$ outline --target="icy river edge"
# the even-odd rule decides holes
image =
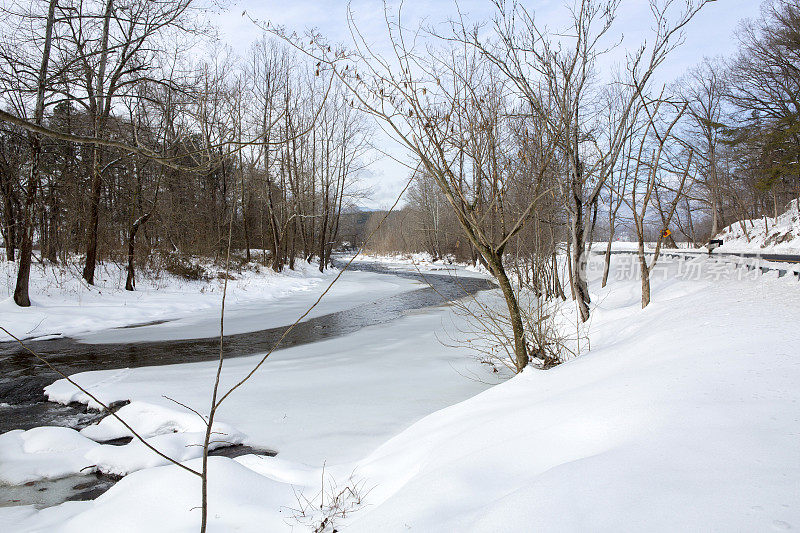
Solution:
[[[30,365],[13,345],[7,345],[4,359],[7,399],[17,402],[0,406],[0,425],[6,430],[17,427],[37,429],[25,433],[14,431],[0,436],[0,480],[16,486],[0,486],[6,504],[36,503],[38,507],[57,504],[66,498],[94,498],[122,475],[161,463],[138,443],[118,442],[130,434],[121,426],[103,432],[88,424],[102,418],[94,411],[85,412],[81,404],[89,403],[72,386],[64,382],[47,387],[49,399],[60,403],[45,402],[39,388],[56,377],[41,365]],[[311,319],[301,323],[280,346],[286,348],[342,336],[368,326],[390,322],[413,310],[440,305],[445,298],[455,298],[491,287],[491,283],[473,273],[458,279],[438,267],[423,278],[415,272],[391,273],[379,266],[361,262],[344,279],[344,288],[332,293],[322,309],[338,309],[351,302],[350,308],[325,314],[313,313]],[[177,324],[164,324],[84,335],[78,342],[67,339],[31,343],[69,375],[87,368],[115,368],[123,365],[140,366],[170,363],[174,365],[151,367],[158,373],[165,372],[180,376],[179,361],[216,359],[218,340],[194,340],[175,338],[179,335],[191,337],[208,331],[202,327],[215,319],[179,320]],[[119,413],[150,441],[169,441],[172,456],[184,460],[196,456],[201,433],[200,420],[174,410],[186,411],[173,403],[167,408],[147,402],[134,401]],[[227,330],[240,331],[226,338],[226,358],[239,357],[269,349],[283,332],[284,326],[253,332],[241,332],[246,326],[239,324]],[[214,450],[230,457],[251,453],[275,455],[270,449],[256,445],[254,439],[225,427],[225,443],[231,448]],[[125,404],[134,396],[121,394],[116,386],[112,392],[103,391],[101,397],[110,403]],[[119,344],[130,339],[132,330],[134,338],[155,336],[169,339],[150,343]],[[81,433],[65,433],[64,428],[42,428],[43,423],[82,429]],[[129,370],[124,367],[106,379],[106,383],[114,383]],[[419,412],[420,406],[405,410],[417,417],[430,411]],[[100,428],[113,426],[115,421],[109,418],[100,423]],[[254,357],[238,362],[239,366],[253,365]],[[362,289],[355,299],[352,287],[359,282]],[[250,318],[249,327],[265,322],[262,310],[259,323]],[[295,310],[292,306],[284,314],[284,320],[289,320]],[[232,322],[243,315],[241,309],[234,309]],[[474,394],[474,387],[466,387],[466,394]],[[464,398],[460,393],[450,401]],[[282,358],[280,350],[272,358]],[[169,397],[182,396],[177,391]]]

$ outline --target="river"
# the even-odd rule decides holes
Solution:
[[[349,268],[390,274],[424,281],[428,286],[341,311],[324,315],[301,322],[281,342],[281,348],[310,343],[348,334],[368,326],[389,322],[412,310],[441,305],[458,298],[494,287],[492,282],[484,278],[458,277],[445,273],[393,272],[377,264],[360,263]],[[62,372],[68,375],[86,371],[152,366],[211,360],[219,357],[219,338],[207,338],[151,342],[90,344],[67,338],[29,342],[29,346]],[[28,429],[43,425],[84,426],[96,418],[96,413],[87,413],[83,406],[63,406],[46,401],[42,388],[61,377],[15,343],[0,343],[0,433],[15,429]],[[287,328],[286,326],[226,336],[224,343],[225,358],[238,357],[262,353],[272,348]]]

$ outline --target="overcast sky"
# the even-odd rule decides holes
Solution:
[[[348,2],[340,0],[240,0],[216,17],[223,41],[239,52],[244,53],[261,32],[242,12],[246,10],[253,18],[274,23],[299,32],[309,28],[317,28],[332,41],[349,43],[346,17]],[[665,82],[674,79],[705,56],[728,55],[735,50],[734,31],[742,19],[758,17],[761,0],[718,0],[706,6],[687,29],[685,44],[673,53],[660,72],[660,78]],[[622,0],[615,27],[617,34],[623,39],[621,47],[614,52],[617,58],[623,58],[626,48],[636,48],[649,33],[651,15],[646,0]],[[373,164],[365,181],[373,189],[372,200],[361,203],[369,207],[387,207],[392,204],[408,176],[408,170],[390,159],[384,158]],[[403,19],[406,26],[413,26],[422,21],[429,25],[440,23],[456,15],[456,3],[452,0],[405,0],[403,4]],[[379,0],[353,0],[350,5],[359,27],[369,40],[378,44],[384,41],[383,24],[383,2]],[[536,13],[537,22],[556,28],[562,26],[566,12],[564,0],[523,0],[522,4]],[[457,6],[474,21],[490,20],[493,12],[490,0],[460,0]],[[387,141],[380,144],[398,156],[402,155]],[[396,6],[398,2],[390,2],[390,6]],[[606,61],[616,60],[613,56]]]

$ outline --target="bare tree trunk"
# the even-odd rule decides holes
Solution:
[[[246,261],[251,263],[251,250],[250,237],[248,228],[247,211],[247,206],[245,182],[245,175],[241,149],[238,154],[239,165],[239,169],[241,173],[241,191],[242,213],[242,220],[245,243],[246,251]],[[239,118],[239,138],[242,139],[242,132],[241,115]]]
[[[344,164],[340,171],[336,186],[337,192],[334,198],[334,213],[333,228],[331,232],[331,237],[326,247],[326,263],[330,265],[333,245],[333,241],[338,240],[340,221],[345,190],[346,178]],[[346,147],[346,145],[342,144],[343,160]]]
[[[35,223],[35,217],[34,208],[36,193],[38,186],[40,157],[41,153],[41,141],[37,134],[32,134],[30,139],[31,151],[31,163],[26,191],[26,196],[22,219],[23,225],[20,246],[20,260],[14,295],[14,302],[21,307],[27,307],[31,305],[29,294],[29,283],[32,258],[33,238]]]
[[[712,216],[711,229],[710,233],[712,238],[719,232],[719,216],[717,203],[716,199],[716,195],[712,192]]]
[[[606,249],[604,260],[604,268],[603,273],[602,282],[601,286],[604,288],[607,284],[610,269],[610,265],[611,251],[614,232],[612,227],[610,232],[609,239]]]
[[[514,347],[516,371],[520,372],[528,365],[529,359],[520,309],[514,290],[502,264],[502,258],[498,256],[494,255],[490,257],[489,265],[490,269],[495,276],[502,291],[506,302],[512,327],[514,338]]]
[[[291,231],[289,235],[289,266],[290,270],[294,270],[295,268],[296,244],[297,238],[297,219],[296,216],[290,225]]]
[[[329,208],[329,191],[327,185],[326,185],[324,193],[323,203],[322,224],[319,237],[319,271],[323,272],[326,265],[326,252],[328,228]]]
[[[571,234],[573,247],[571,271],[571,276],[574,281],[573,283],[574,295],[577,302],[581,319],[584,323],[590,317],[589,308],[590,299],[586,277],[586,266],[585,231],[584,222],[583,203],[580,199],[579,192],[575,188],[580,185],[573,183],[573,196],[575,211],[571,220]]]
[[[709,132],[707,136],[710,149],[709,158],[709,162],[711,178],[711,193],[712,215],[711,238],[715,237],[720,230],[720,216],[719,193],[718,178],[716,170],[716,160],[712,136]]]
[[[39,179],[39,168],[41,152],[41,140],[38,134],[30,133],[31,153],[31,166],[26,190],[27,194],[22,219],[22,233],[20,247],[20,261],[13,299],[18,306],[27,307],[31,305],[29,295],[29,285],[33,243],[33,236],[35,221],[34,207]],[[37,82],[37,96],[34,114],[34,121],[36,125],[42,125],[44,113],[45,87],[52,37],[52,30],[54,22],[57,0],[51,0],[49,4],[42,60]]]
[[[267,191],[269,215],[270,231],[273,250],[272,263],[272,269],[276,272],[281,272],[283,264],[283,259],[281,251],[281,232],[275,211],[276,207],[273,195],[273,185],[268,173],[267,178]]]
[[[246,255],[246,260],[248,263],[251,262],[251,246],[249,230],[248,229],[246,204],[244,197],[242,210],[243,218],[243,228],[245,241]],[[242,185],[244,189],[244,184],[242,184]]]
[[[89,215],[85,264],[83,271],[83,278],[88,284],[93,285],[97,258],[98,232],[99,222],[99,206],[102,188],[102,180],[100,166],[100,156],[99,149],[96,145],[93,149],[93,164],[89,211]]]
[[[155,210],[156,204],[155,198],[153,201],[153,205],[150,211],[136,220],[132,225],[129,231],[127,242],[127,273],[125,289],[129,291],[135,290],[135,272],[134,268],[135,248],[135,238],[139,228],[147,222]],[[158,184],[157,180],[156,189],[156,193],[157,195]]]
[[[102,187],[102,178],[100,164],[101,155],[98,144],[93,146],[92,173],[86,255],[83,278],[90,285],[94,285],[94,274],[97,258],[98,231],[99,219],[99,206]],[[107,103],[104,93],[105,75],[109,51],[108,47],[109,31],[113,5],[113,0],[107,0],[105,7],[100,60],[97,75],[97,85],[95,97],[95,103],[92,107],[94,116],[94,134],[98,137],[102,137],[105,114],[110,112],[110,107]]]
[[[15,261],[15,248],[17,244],[17,226],[18,222],[17,217],[18,204],[13,191],[12,182],[12,177],[10,174],[10,169],[5,168],[0,170],[2,173],[0,176],[0,191],[3,197],[3,237],[7,260],[10,261]]]
[[[555,293],[563,300],[566,301],[566,297],[560,278],[558,267],[557,254],[554,250],[552,256],[552,261],[553,281]]]
[[[596,197],[591,203],[592,214],[590,226],[586,240],[588,245],[587,248],[587,253],[591,253],[592,246],[594,241],[594,233],[596,225],[597,218],[598,204],[598,198]]]
[[[643,240],[639,240],[638,254],[640,265],[642,294],[641,303],[642,310],[649,305],[651,296],[650,291],[650,283],[649,279],[650,271],[648,267],[645,254]]]
[[[773,195],[772,193],[773,201],[773,208],[774,218],[777,223],[778,213],[778,208],[777,191],[773,189]]]
[[[43,229],[47,236],[46,246],[42,248],[42,258],[45,258],[52,262],[57,262],[58,230],[57,214],[58,212],[58,196],[51,181],[48,188],[48,212],[44,213],[43,224]]]

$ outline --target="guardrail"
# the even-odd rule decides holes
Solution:
[[[796,277],[800,280],[800,270],[787,268],[781,265],[769,265],[768,262],[781,262],[781,254],[735,253],[726,252],[718,253],[711,253],[699,251],[686,251],[670,249],[663,249],[659,252],[661,256],[677,258],[685,260],[689,258],[704,257],[711,259],[720,259],[724,260],[733,258],[742,259],[755,259],[758,264],[752,264],[739,261],[726,261],[729,263],[735,265],[736,268],[743,267],[749,270],[758,270],[762,273],[773,272],[777,272],[779,278],[790,274]],[[638,255],[638,251],[634,250],[611,250],[612,255],[627,254]],[[592,250],[592,254],[597,255],[604,255],[606,251]],[[654,250],[645,250],[645,254],[651,255],[655,254]],[[795,259],[791,259],[785,262],[799,262]],[[760,263],[760,261],[767,261],[767,264]],[[794,258],[797,256],[788,256]]]

